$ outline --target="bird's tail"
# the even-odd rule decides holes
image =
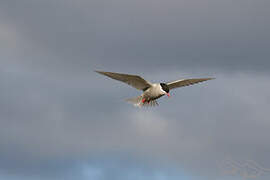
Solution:
[[[131,99],[126,99],[126,101],[132,104],[137,107],[143,107],[141,106],[145,107],[158,106],[158,104],[156,100],[152,100],[147,102],[143,102],[143,97],[141,96],[137,96],[139,97],[129,98]]]
[[[142,101],[143,97],[141,96],[136,97],[127,99],[126,100],[126,101],[134,105],[134,106],[141,107],[143,105]]]

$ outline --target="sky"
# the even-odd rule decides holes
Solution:
[[[253,176],[259,180],[268,180],[270,176],[270,120],[269,116],[270,96],[270,50],[270,0],[264,0],[136,0],[45,0],[1,0],[0,5],[0,158],[0,180],[120,180],[234,180],[249,179]],[[183,78],[212,77],[217,79],[191,86],[177,89],[171,92],[171,98],[163,97],[158,100],[160,106],[152,108],[136,108],[126,103],[124,99],[136,96],[141,92],[120,82],[114,81],[93,71],[99,70],[140,75],[151,82],[166,82]]]

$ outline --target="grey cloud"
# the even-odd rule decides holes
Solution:
[[[134,94],[129,92],[130,88],[123,84],[104,79],[92,72],[88,74],[91,82],[102,82],[101,88],[106,88],[98,94],[98,86],[89,85],[81,75],[71,80],[68,76],[59,77],[27,72],[25,76],[22,72],[12,76],[2,75],[2,81],[6,83],[2,86],[1,106],[2,116],[1,137],[1,168],[14,173],[24,172],[36,174],[42,173],[49,174],[60,173],[60,177],[69,172],[69,168],[74,169],[88,159],[101,159],[107,156],[113,156],[117,159],[124,159],[133,157],[132,160],[120,162],[120,168],[133,162],[138,162],[137,166],[141,166],[145,163],[150,167],[160,163],[164,169],[167,165],[185,169],[191,173],[199,174],[208,171],[214,174],[218,173],[217,163],[228,155],[238,159],[252,159],[268,166],[267,152],[268,146],[267,142],[269,122],[267,120],[267,106],[269,106],[268,83],[269,76],[259,76],[255,74],[241,74],[229,75],[219,74],[215,81],[191,87],[180,89],[174,92],[172,100],[162,99],[159,107],[155,109],[136,109],[124,103],[123,99]],[[179,72],[172,72],[167,74],[158,74],[166,79],[175,76]],[[106,157],[103,164],[106,168]],[[203,167],[197,163],[204,163]],[[188,74],[183,71],[179,74]],[[150,78],[155,77],[154,73]],[[112,90],[110,94],[105,94]]]
[[[237,161],[251,159],[265,167],[269,167],[268,142],[269,132],[268,109],[270,101],[269,92],[269,50],[269,26],[267,22],[269,2],[264,0],[254,1],[171,1],[85,1],[10,1],[0,1],[0,36],[1,40],[0,95],[0,166],[2,179],[28,179],[32,176],[36,179],[89,179],[84,173],[96,175],[95,179],[126,179],[127,177],[157,179],[157,173],[173,179],[170,175],[181,176],[178,171],[184,174],[200,175],[204,178],[220,177],[218,165],[223,159],[229,156]],[[173,98],[160,100],[160,106],[154,109],[136,109],[122,101],[126,98],[136,96],[139,92],[120,83],[108,79],[93,72],[95,68],[128,73],[139,74],[149,80],[166,82],[180,78],[201,77],[216,77],[216,80],[172,92]]]
[[[29,47],[20,47],[37,55],[34,59],[24,58],[28,65],[47,66],[51,68],[57,65],[61,67],[62,63],[80,69],[85,67],[92,68],[107,67],[120,69],[124,67],[131,69],[135,66],[141,69],[154,69],[153,65],[166,68],[177,67],[182,69],[188,67],[213,67],[221,69],[244,70],[260,70],[267,71],[269,64],[269,25],[267,21],[269,15],[268,11],[269,3],[263,0],[257,1],[234,1],[218,2],[209,0],[203,2],[195,0],[187,2],[183,1],[160,1],[156,2],[150,1],[104,1],[48,1],[44,2],[38,1],[14,1],[1,2],[1,12],[6,21],[16,24],[17,29],[30,43]],[[42,55],[42,52],[56,57],[38,60],[38,55]]]

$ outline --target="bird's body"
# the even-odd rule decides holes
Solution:
[[[165,95],[170,96],[169,91],[172,89],[184,86],[188,86],[197,83],[213,79],[213,78],[190,79],[187,79],[179,80],[167,83],[151,83],[145,80],[139,76],[135,75],[124,74],[109,72],[96,71],[96,72],[109,77],[113,79],[121,81],[130,85],[139,90],[142,90],[143,92],[140,96],[133,98],[127,99],[128,102],[130,102],[136,106],[154,106],[158,105],[157,101],[155,100]]]
[[[156,100],[157,99],[166,94],[168,94],[161,88],[160,84],[155,83],[155,84],[152,85],[152,86],[142,93],[142,97],[145,98],[146,101]]]
[[[155,100],[165,95],[166,93],[161,88],[160,84],[154,83],[156,84],[154,84],[146,90],[139,96],[134,98],[128,99],[126,100],[129,102],[130,102],[136,106],[154,106],[158,105],[157,101]]]

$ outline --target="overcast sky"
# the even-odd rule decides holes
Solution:
[[[213,180],[236,180],[243,179],[257,170],[264,170],[256,179],[268,180],[270,176],[270,126],[269,110],[270,104],[270,10],[270,0],[111,0],[2,0],[0,4],[0,169],[0,180],[119,180]],[[159,99],[160,106],[153,108],[135,108],[123,100],[140,94],[140,92],[120,82],[115,81],[95,73],[94,70],[101,70],[142,75],[145,79],[155,82],[165,82],[182,78],[207,77],[215,77],[215,80],[188,87],[177,89],[171,93],[172,97]]]

